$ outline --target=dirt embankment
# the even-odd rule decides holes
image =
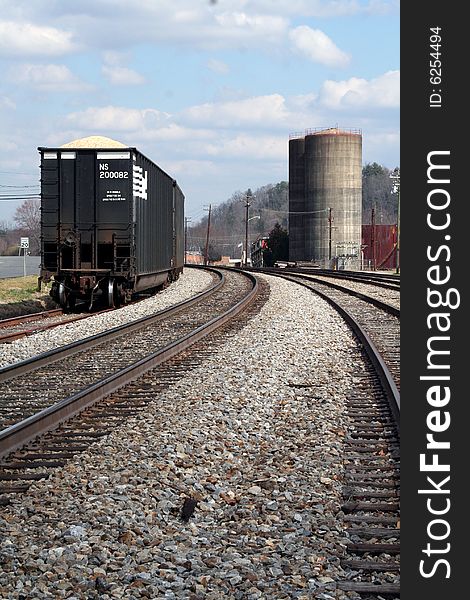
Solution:
[[[52,309],[57,308],[57,304],[53,301],[49,294],[50,286],[45,287],[40,291],[37,290],[37,277],[31,276],[22,278],[24,277],[0,279],[0,319],[4,319],[12,317],[25,315]]]
[[[31,300],[25,300],[17,302],[5,303],[0,303],[0,319],[4,319],[12,317],[20,316],[57,308],[59,306],[47,295],[43,295],[37,299]]]

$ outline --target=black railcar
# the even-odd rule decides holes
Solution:
[[[53,278],[51,295],[63,308],[72,308],[77,300],[88,302],[91,306],[96,302],[110,306],[117,306],[129,300],[132,294],[176,280],[183,269],[184,257],[184,196],[177,182],[135,148],[124,147],[96,148],[80,147],[38,148],[41,155],[41,279],[47,282]]]

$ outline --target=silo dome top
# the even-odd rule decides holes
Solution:
[[[91,148],[89,149],[98,148],[129,148],[125,144],[107,137],[101,136],[87,136],[89,137],[81,138],[77,139],[70,142],[62,145],[61,148]]]

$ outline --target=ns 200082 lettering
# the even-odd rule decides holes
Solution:
[[[106,179],[129,179],[129,171],[109,171],[109,167],[108,163],[100,163],[99,166],[99,178]]]

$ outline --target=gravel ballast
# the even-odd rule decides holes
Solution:
[[[155,313],[190,298],[208,287],[212,281],[212,277],[209,272],[193,269],[185,269],[183,273],[178,280],[152,297],[116,310],[91,316],[83,320],[62,325],[15,341],[9,344],[1,344],[0,349],[0,367],[12,364],[66,344],[97,334],[101,332]]]
[[[169,390],[159,395],[143,415],[130,418],[125,428],[110,435],[54,473],[50,479],[34,484],[24,497],[13,497],[11,505],[4,508],[0,523],[3,535],[0,544],[0,586],[5,598],[99,598],[270,599],[294,598],[327,600],[357,597],[335,589],[335,581],[344,576],[338,561],[345,545],[340,514],[345,397],[352,384],[353,365],[362,359],[350,332],[329,306],[313,294],[286,281],[262,276],[271,286],[270,298],[255,318],[218,348],[215,356],[185,375]],[[180,516],[185,497],[198,500],[193,514],[186,523]]]

